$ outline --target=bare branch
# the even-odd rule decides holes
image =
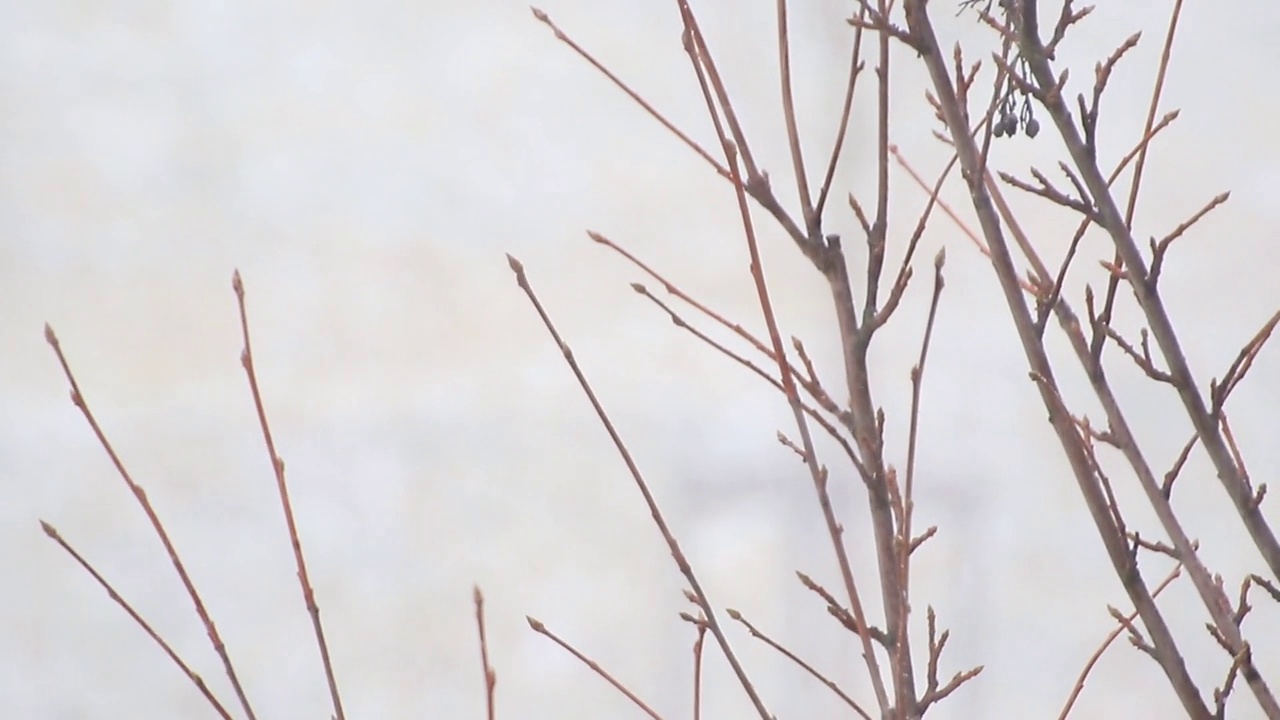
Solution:
[[[518,286],[523,290],[561,352],[596,414],[623,460],[642,495],[653,519],[678,567],[695,594],[708,626],[719,645],[723,654],[763,720],[767,720],[771,717],[746,674],[716,618],[713,607],[668,525],[641,472],[577,362],[570,347],[562,338],[528,281],[523,266],[515,257],[508,255],[508,262],[516,278]],[[541,623],[529,618],[536,631],[542,632]]]
[[[568,652],[621,693],[646,715],[654,720],[663,720],[661,716],[624,684],[607,671],[597,662],[586,655],[571,644],[546,627],[544,623],[530,616],[526,616],[527,621],[533,631],[547,638]]]

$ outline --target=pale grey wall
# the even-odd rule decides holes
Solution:
[[[40,326],[52,322],[104,427],[167,521],[264,717],[327,717],[326,698],[243,375],[230,274],[238,266],[247,284],[259,367],[351,717],[478,717],[483,706],[469,588],[485,587],[503,718],[599,718],[634,714],[618,696],[523,623],[528,612],[563,633],[674,717],[687,716],[690,632],[678,620],[681,581],[625,471],[508,272],[503,251],[519,255],[642,465],[717,604],[738,607],[869,700],[854,647],[792,579],[797,567],[835,585],[837,577],[804,470],[771,438],[791,425],[782,399],[675,330],[626,288],[638,274],[584,238],[589,227],[625,243],[711,303],[759,330],[733,199],[725,184],[536,23],[523,3],[6,2],[0,16],[0,533],[0,704],[13,718],[208,717],[208,707],[141,633],[38,529],[38,517],[56,524],[231,701],[202,630],[143,518],[73,407]],[[938,709],[937,718],[1052,717],[1081,665],[1111,625],[1104,605],[1125,605],[1036,400],[989,269],[951,225],[937,221],[920,256],[949,247],[949,284],[927,379],[918,523],[943,529],[916,565],[915,609],[934,604],[953,633],[944,673],[982,662],[983,678]],[[1280,12],[1265,3],[1188,3],[1166,102],[1184,115],[1157,145],[1139,218],[1140,235],[1162,235],[1217,191],[1235,189],[1234,200],[1175,248],[1164,286],[1201,381],[1218,374],[1279,301],[1277,99],[1266,85],[1279,58]],[[682,52],[674,4],[547,0],[552,17],[704,142],[712,138]],[[769,3],[704,2],[697,5],[763,160],[789,204]],[[1077,83],[1130,31],[1148,29],[1104,104],[1104,153],[1116,159],[1140,126],[1169,3],[1106,7],[1063,47]],[[796,84],[814,166],[833,128],[849,30],[841,21],[851,4],[826,1],[794,9]],[[803,336],[833,387],[840,368],[828,299],[814,273],[772,228],[762,236],[786,331]],[[1177,710],[1154,664],[1122,644],[1103,660],[1082,701],[1080,718],[1162,717]],[[1197,457],[1177,495],[1212,565],[1234,583],[1261,567],[1206,465]],[[922,323],[926,284],[920,281],[875,355],[893,452],[901,463],[909,371]],[[1234,402],[1236,428],[1259,481],[1280,468],[1274,425],[1280,373],[1270,351]],[[779,717],[822,717],[838,709],[821,690],[736,630],[731,633]],[[1161,467],[1189,433],[1171,394],[1116,362],[1115,378]],[[913,56],[899,51],[894,139],[930,174],[943,162]],[[1207,690],[1225,668],[1185,583],[1166,599],[1197,678]],[[865,104],[857,116],[836,199],[851,189],[871,198],[873,117]],[[827,447],[858,568],[871,583],[865,513],[854,480]],[[1263,600],[1247,627],[1266,671],[1280,670],[1278,615]],[[706,718],[745,717],[746,708],[719,662],[711,662]],[[1057,146],[1046,136],[997,145],[998,163],[1052,168]],[[1054,258],[1074,222],[1034,201],[1022,204]],[[908,234],[922,195],[895,172],[895,242]],[[939,22],[984,57],[989,35],[938,6]],[[856,249],[853,218],[837,201],[831,227]],[[1120,493],[1134,498],[1133,482],[1115,465]],[[1157,536],[1152,520],[1136,511],[1130,521]],[[1242,691],[1236,718],[1257,712]],[[1096,240],[1088,257],[1111,254]]]

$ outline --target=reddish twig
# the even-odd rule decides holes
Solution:
[[[779,64],[781,84],[781,101],[786,127],[787,136],[799,198],[800,205],[807,235],[811,238],[816,237],[821,230],[820,216],[816,212],[810,192],[796,117],[792,85],[790,58],[790,41],[788,31],[786,0],[776,0]]]
[[[913,550],[912,523],[914,512],[914,484],[917,454],[923,376],[942,291],[945,285],[943,270],[945,259],[945,249],[939,251],[934,262],[934,285],[918,360],[910,371],[911,391],[911,405],[909,421],[906,475],[901,502],[899,549],[900,577],[902,578],[901,601],[904,607],[909,606],[910,574],[910,557]],[[895,630],[899,638],[907,637],[907,613],[903,612],[900,618],[899,625]],[[905,663],[907,658],[899,658],[899,663]],[[897,649],[901,649],[906,643],[899,643]]]
[[[866,620],[843,539],[843,528],[837,519],[827,489],[828,474],[825,468],[819,465],[796,385],[774,313],[763,271],[755,230],[741,183],[735,183],[739,211],[751,261],[750,268],[775,357],[778,363],[781,381],[803,444],[804,459],[809,470],[850,601],[850,608],[855,619],[861,627],[866,627]],[[864,648],[864,657],[880,708],[884,713],[889,707],[889,701],[874,652],[866,633],[860,633]],[[721,139],[729,169],[738,177],[737,149],[733,142],[722,135]]]
[[[255,409],[275,478],[288,535],[294,556],[297,573],[305,605],[311,619],[318,649],[320,653],[336,720],[344,720],[345,716],[315,594],[309,579],[301,542],[293,512],[285,476],[285,462],[278,454],[266,415],[265,407],[255,369],[248,325],[244,286],[240,274],[238,270],[233,273],[232,286],[237,299],[242,340],[241,364],[245,371],[251,392]]]
[[[795,664],[830,690],[836,695],[857,714],[865,720],[871,720],[871,716],[854,700],[835,683],[794,653],[761,631],[750,622],[737,610],[729,609],[727,612],[731,618],[742,624],[752,636],[760,640]]]
[[[652,117],[688,147],[705,160],[725,179],[730,179],[729,172],[705,149],[676,126],[626,83],[612,72],[559,28],[544,11],[537,8],[531,8],[534,17],[552,30],[557,40],[563,42],[639,105]]]
[[[222,661],[223,667],[249,720],[256,718],[224,643],[211,616],[208,612],[176,549],[141,485],[135,482],[97,421],[84,397],[64,355],[52,326],[45,325],[45,338],[54,351],[71,388],[71,401],[83,415],[120,476],[149,520],[192,602],[209,638],[215,652]]]
[[[1102,656],[1115,640],[1126,631],[1126,625],[1121,623],[1111,632],[1107,636],[1102,643],[1089,658],[1077,679],[1063,708],[1058,716],[1058,720],[1066,720],[1071,710],[1082,691],[1089,675]],[[1182,566],[1180,564],[1175,566],[1168,576],[1153,589],[1152,594],[1155,598],[1180,575]],[[1138,618],[1136,611],[1127,616],[1127,621],[1131,623]]]
[[[694,665],[693,690],[693,707],[692,720],[700,720],[702,705],[703,667],[705,640],[707,630],[705,619],[700,619],[696,624],[697,634],[693,647]]]
[[[570,347],[562,338],[527,279],[523,266],[515,257],[508,255],[508,263],[515,276],[518,285],[527,297],[561,352],[600,421],[623,460],[642,495],[653,519],[679,569],[689,584],[706,619],[708,626],[737,677],[763,720],[767,720],[771,717],[733,650],[717,619],[712,605],[667,523],[649,487],[622,438],[618,433],[576,360]],[[538,623],[535,630],[542,626]]]
[[[847,132],[858,78],[864,66],[860,60],[863,27],[855,27],[850,63],[849,78],[846,84],[845,95],[837,131],[824,178],[814,210],[816,216],[821,219],[830,192]],[[866,8],[860,10],[860,17],[865,18]]]
[[[785,390],[782,384],[750,360],[713,339],[690,324],[665,303],[655,297],[640,283],[632,283],[633,289],[644,296],[668,314],[673,324],[691,334],[696,338],[764,380],[785,396]],[[866,469],[858,458],[848,440],[841,435],[835,426],[819,413],[816,409],[802,402],[805,413],[821,426],[834,441],[843,449],[853,465],[858,469],[865,481],[868,477]],[[821,405],[824,397],[829,404],[830,398],[823,394],[818,400]]]
[[[193,670],[132,606],[79,552],[72,547],[50,523],[41,520],[40,525],[45,534],[53,540],[77,562],[107,592],[108,596],[122,608],[166,654],[193,683],[220,716],[226,720],[231,720],[231,715],[216,698],[201,676]]]
[[[661,716],[626,686],[594,660],[590,658],[566,641],[547,628],[542,622],[530,616],[526,616],[526,620],[534,631],[551,640],[576,658],[611,685],[651,718],[655,720],[662,720]]]
[[[484,598],[479,586],[474,586],[473,591],[473,602],[475,610],[486,695],[486,714],[487,720],[495,720],[496,716],[495,691],[497,682],[496,673],[490,663],[483,609],[484,605]]]

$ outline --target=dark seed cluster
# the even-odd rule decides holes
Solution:
[[[1040,122],[1034,117],[1033,106],[1024,92],[1020,104],[1016,98],[1012,83],[1010,83],[996,115],[993,119],[993,135],[998,138],[1016,136],[1021,128],[1029,138],[1035,138],[1040,130]],[[990,14],[994,6],[998,6],[1007,24],[1011,22],[1010,13],[1015,10],[1015,0],[962,0],[959,4],[961,13],[981,6],[983,13]],[[1023,71],[1025,78],[1026,64],[1019,56],[1013,64]]]
[[[1004,99],[996,116],[993,121],[993,133],[995,137],[1015,137],[1020,127],[1030,139],[1036,137],[1040,130],[1040,123],[1034,116],[1032,105],[1028,96],[1023,96],[1020,105],[1011,91]]]

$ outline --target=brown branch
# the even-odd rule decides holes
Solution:
[[[912,537],[912,522],[914,514],[914,484],[919,436],[919,423],[924,371],[941,296],[945,283],[943,269],[945,262],[945,248],[936,255],[934,265],[934,286],[918,359],[910,371],[911,393],[911,406],[909,420],[906,474],[902,498],[902,517],[899,524],[899,575],[902,579],[901,601],[904,608],[910,605],[910,555],[918,544]],[[907,613],[903,612],[899,619],[900,624],[895,630],[898,638],[908,637]],[[909,660],[905,657],[898,657],[899,666],[905,665]],[[899,642],[894,650],[901,652],[906,643]]]
[[[984,666],[977,666],[968,670],[957,672],[945,685],[941,685],[938,676],[938,667],[944,647],[949,637],[949,631],[944,631],[939,637],[936,632],[936,615],[932,606],[927,606],[928,654],[927,687],[921,698],[919,708],[921,714],[932,705],[947,697],[965,683],[976,677],[984,670]]]
[[[1214,584],[1208,571],[1195,555],[1194,544],[1187,539],[1168,503],[1171,486],[1196,440],[1196,435],[1187,443],[1174,467],[1166,476],[1163,486],[1157,485],[1149,467],[1134,443],[1126,422],[1106,382],[1105,376],[1084,339],[1077,321],[1065,301],[1055,301],[1053,308],[1069,337],[1080,361],[1084,365],[1105,408],[1114,429],[1104,434],[1096,433],[1083,424],[1081,430],[1120,448],[1129,460],[1163,525],[1175,540],[1177,556],[1186,559],[1193,582],[1221,631],[1238,638],[1231,619],[1219,611],[1226,599]],[[1041,284],[1048,272],[1023,236],[1017,222],[1000,196],[998,187],[988,177],[987,186],[1003,218],[1036,270],[1038,278],[1033,277],[1031,282]],[[1127,155],[1112,175],[1112,180],[1135,155],[1136,150]],[[1158,127],[1165,127],[1174,117],[1167,114]],[[1144,137],[1140,144],[1146,144],[1154,134],[1155,130]],[[1266,328],[1254,340],[1260,342],[1266,337]],[[959,223],[963,231],[977,242],[968,229]],[[923,189],[928,189],[917,176],[917,184]],[[1114,499],[1108,499],[1108,504],[1114,507]]]
[[[643,712],[654,720],[663,720],[661,716],[625,685],[617,679],[597,662],[583,653],[549,629],[540,621],[530,616],[526,616],[527,622],[536,633],[543,635],[568,652],[607,682],[627,698]]]
[[[836,695],[857,714],[865,720],[871,720],[871,716],[833,681],[828,678],[793,652],[761,631],[750,622],[737,610],[729,609],[726,614],[743,625],[752,636],[760,640],[798,666],[812,677],[820,682]]]
[[[55,542],[77,562],[107,593],[111,600],[121,607],[165,653],[197,688],[219,715],[226,720],[231,720],[231,715],[213,694],[201,676],[192,669],[135,609],[124,597],[120,595],[110,582],[95,569],[92,564],[88,561],[64,539],[56,528],[48,522],[41,520],[40,524],[44,533]]]
[[[1037,186],[1026,182],[1007,172],[998,172],[999,177],[1005,182],[1014,187],[1023,191],[1046,199],[1054,203],[1077,212],[1085,216],[1090,222],[1099,223],[1100,219],[1090,202],[1082,197],[1078,198],[1072,197],[1057,189],[1039,170],[1032,168],[1031,172],[1040,184]]]
[[[763,720],[769,720],[770,716],[732,648],[717,619],[710,601],[663,515],[638,466],[577,362],[570,347],[562,338],[528,281],[523,266],[515,257],[508,255],[508,263],[515,276],[518,285],[527,297],[562,354],[640,491],[653,519],[681,573],[689,584],[707,621],[708,626],[739,681]],[[540,622],[533,628],[539,631]],[[530,618],[531,625],[537,622]]]
[[[1169,246],[1202,218],[1210,212],[1227,201],[1230,195],[1228,191],[1216,196],[1190,218],[1182,223],[1158,242],[1152,238],[1150,242],[1152,253],[1152,263],[1150,269],[1150,278],[1153,285],[1157,284]]]
[[[1167,372],[1156,368],[1149,347],[1149,334],[1145,329],[1141,331],[1140,338],[1141,354],[1116,331],[1109,324],[1102,329],[1133,362],[1141,370],[1151,379],[1161,383],[1174,384],[1173,377]]]
[[[889,20],[885,5],[882,1],[875,7],[867,0],[858,0],[859,5],[863,12],[859,17],[848,18],[847,22],[853,27],[863,30],[870,30],[884,36],[895,38],[910,47],[915,47],[915,42],[909,31],[894,24]]]
[[[885,631],[872,625],[862,626],[855,620],[851,612],[838,602],[832,593],[805,573],[797,571],[796,575],[804,587],[820,597],[826,604],[827,612],[850,632],[860,637],[865,635],[886,649],[891,649],[890,639]]]
[[[750,371],[767,382],[776,390],[785,395],[785,390],[781,382],[772,377],[750,360],[731,350],[691,325],[667,305],[652,295],[642,284],[634,283],[632,287],[668,314],[673,324],[689,333],[712,348]],[[817,422],[837,442],[866,482],[868,477],[866,469],[847,440],[839,434],[837,428],[833,425],[814,408],[807,404],[801,403],[805,413]]]
[[[486,699],[486,720],[495,720],[496,716],[495,694],[496,682],[496,673],[490,663],[483,609],[484,605],[484,598],[479,586],[474,586],[473,591],[473,602],[475,609],[480,651],[484,676]]]
[[[143,487],[134,480],[103,431],[91,410],[76,380],[52,327],[45,324],[45,340],[52,348],[71,388],[70,399],[85,418],[101,446],[106,452],[112,464],[148,519],[195,608],[215,652],[218,656],[247,717],[251,720],[256,718],[224,643],[168,533],[149,500]]]
[[[237,299],[243,346],[241,356],[241,363],[246,373],[255,409],[273,471],[291,545],[304,602],[311,619],[318,649],[320,653],[336,720],[344,720],[345,716],[333,666],[313,588],[310,582],[286,481],[284,460],[278,454],[266,415],[265,406],[256,374],[248,325],[244,286],[239,271],[233,273],[232,286]]]
[[[739,185],[737,192],[738,207],[751,260],[750,267],[762,313],[767,326],[773,352],[779,367],[780,378],[803,444],[804,456],[842,575],[854,618],[863,628],[867,625],[850,563],[843,541],[843,527],[836,518],[827,487],[827,473],[819,464],[799,397],[798,392],[772,306],[764,274],[754,227],[744,192]],[[864,632],[863,639],[865,660],[881,712],[888,710],[889,704],[875,655]],[[737,178],[738,171],[737,149],[729,139],[722,136],[722,142],[728,165]]]
[[[1280,321],[1280,311],[1272,315],[1264,325],[1241,350],[1211,394],[1212,410],[1215,414],[1221,412],[1226,400],[1248,373],[1257,357]]]
[[[1066,720],[1071,710],[1082,691],[1089,675],[1098,662],[1106,651],[1114,642],[1137,617],[1135,612],[1127,616],[1127,623],[1121,623],[1111,632],[1107,636],[1101,644],[1090,657],[1079,675],[1059,715],[1057,720]],[[1176,565],[1167,577],[1151,591],[1154,598],[1159,596],[1181,573],[1181,565]]]
[[[773,352],[760,340],[743,328],[741,324],[730,321],[693,297],[624,248],[600,233],[588,231],[588,235],[593,241],[603,245],[617,253],[643,272],[658,281],[667,292],[750,344],[755,350],[771,360],[776,362]],[[845,412],[840,410],[831,399],[825,389],[809,380],[799,373],[798,369],[792,366],[791,371],[801,385],[822,408],[844,421]],[[647,290],[641,291],[633,283],[632,288],[654,299]]]
[[[938,208],[961,230],[963,235],[972,243],[979,253],[989,260],[993,259],[991,250],[946,201],[938,197],[935,202]],[[945,176],[941,176],[932,190],[895,146],[893,152],[895,159],[921,189],[931,193],[935,198]],[[1021,290],[1036,295],[1036,289],[1033,284],[1020,278],[1019,283]],[[953,156],[952,163],[957,160]]]
[[[553,31],[555,38],[568,46],[635,102],[666,129],[713,167],[719,175],[726,179],[730,179],[729,171],[705,149],[676,126],[632,88],[558,27],[545,12],[533,6],[531,10],[536,19],[547,26]]]
[[[1096,394],[1106,412],[1109,424],[1108,432],[1115,445],[1120,448],[1137,476],[1141,487],[1164,529],[1172,540],[1176,557],[1183,562],[1196,590],[1214,622],[1214,627],[1237,648],[1243,647],[1245,642],[1240,632],[1224,609],[1227,605],[1225,595],[1196,553],[1195,543],[1189,539],[1169,502],[1169,488],[1177,469],[1167,477],[1163,486],[1158,485],[1149,464],[1139,449],[1122,411],[1108,384],[1103,367],[1094,361],[1077,320],[1066,302],[1062,301],[1055,306],[1055,311],[1079,361],[1086,370]],[[1251,687],[1266,703],[1271,691],[1251,667],[1247,675],[1252,681]],[[1004,220],[1014,232],[1021,232],[1015,218],[1002,208]],[[1039,260],[1028,250],[1033,263],[1041,274],[1045,272]],[[1154,647],[1145,644],[1144,649],[1155,658]],[[1189,445],[1180,461],[1185,461]]]
[[[849,78],[847,82],[844,100],[836,134],[823,182],[815,207],[814,212],[818,219],[822,217],[833,181],[850,120],[852,104],[859,76],[863,68],[863,64],[860,60],[863,29],[859,27],[855,28],[850,63]],[[865,17],[866,10],[862,9],[860,17]]]
[[[746,193],[774,217],[805,255],[811,259],[817,258],[821,245],[820,236],[807,236],[780,204],[773,192],[768,176],[756,168],[746,145],[745,135],[737,121],[719,73],[707,49],[695,17],[685,0],[677,0],[684,25],[682,41],[700,88],[708,114],[717,137],[722,139],[732,134],[736,145],[742,148],[746,170]],[[730,180],[740,185],[743,179],[730,175]]]
[[[704,148],[676,126],[643,97],[558,27],[545,12],[537,8],[531,8],[535,18],[550,28],[557,39],[565,44],[603,75],[685,145],[710,164],[719,176],[728,181],[733,182],[730,172]],[[773,216],[808,256],[814,253],[805,235],[773,196],[766,179],[760,176],[757,181],[749,190],[749,195]],[[700,82],[705,80],[705,76],[697,60],[697,50],[691,33],[686,29],[686,50],[694,60],[695,66]],[[711,91],[704,85],[704,92]]]
[[[1171,12],[1169,24],[1165,39],[1144,127],[1144,137],[1150,137],[1153,133],[1158,109],[1172,55],[1172,50],[1183,3],[1182,0],[1174,0],[1174,6]],[[1149,148],[1148,143],[1143,143],[1137,154],[1124,218],[1126,227],[1131,227],[1144,174]],[[1109,323],[1112,318],[1116,296],[1121,278],[1114,276],[1109,279],[1102,311],[1098,316],[1103,324]],[[1095,359],[1101,358],[1101,349],[1106,335],[1097,330],[1091,342],[1091,353]],[[1122,257],[1117,250],[1113,258],[1113,264],[1118,265],[1122,262]]]
[[[817,237],[821,231],[820,217],[816,212],[810,193],[796,117],[792,85],[790,58],[790,42],[787,19],[787,0],[776,0],[776,8],[778,36],[779,67],[781,82],[782,105],[788,141],[803,219],[808,237]]]
[[[1077,11],[1072,12],[1072,0],[1065,0],[1062,5],[1060,18],[1056,26],[1052,38],[1045,48],[1052,58],[1055,54],[1058,44],[1065,38],[1065,34],[1069,27],[1080,22],[1094,10],[1094,6],[1087,6]]]
[[[696,623],[697,633],[693,647],[694,663],[693,692],[693,720],[700,720],[701,716],[702,679],[704,648],[707,629],[705,618],[699,618]]]

